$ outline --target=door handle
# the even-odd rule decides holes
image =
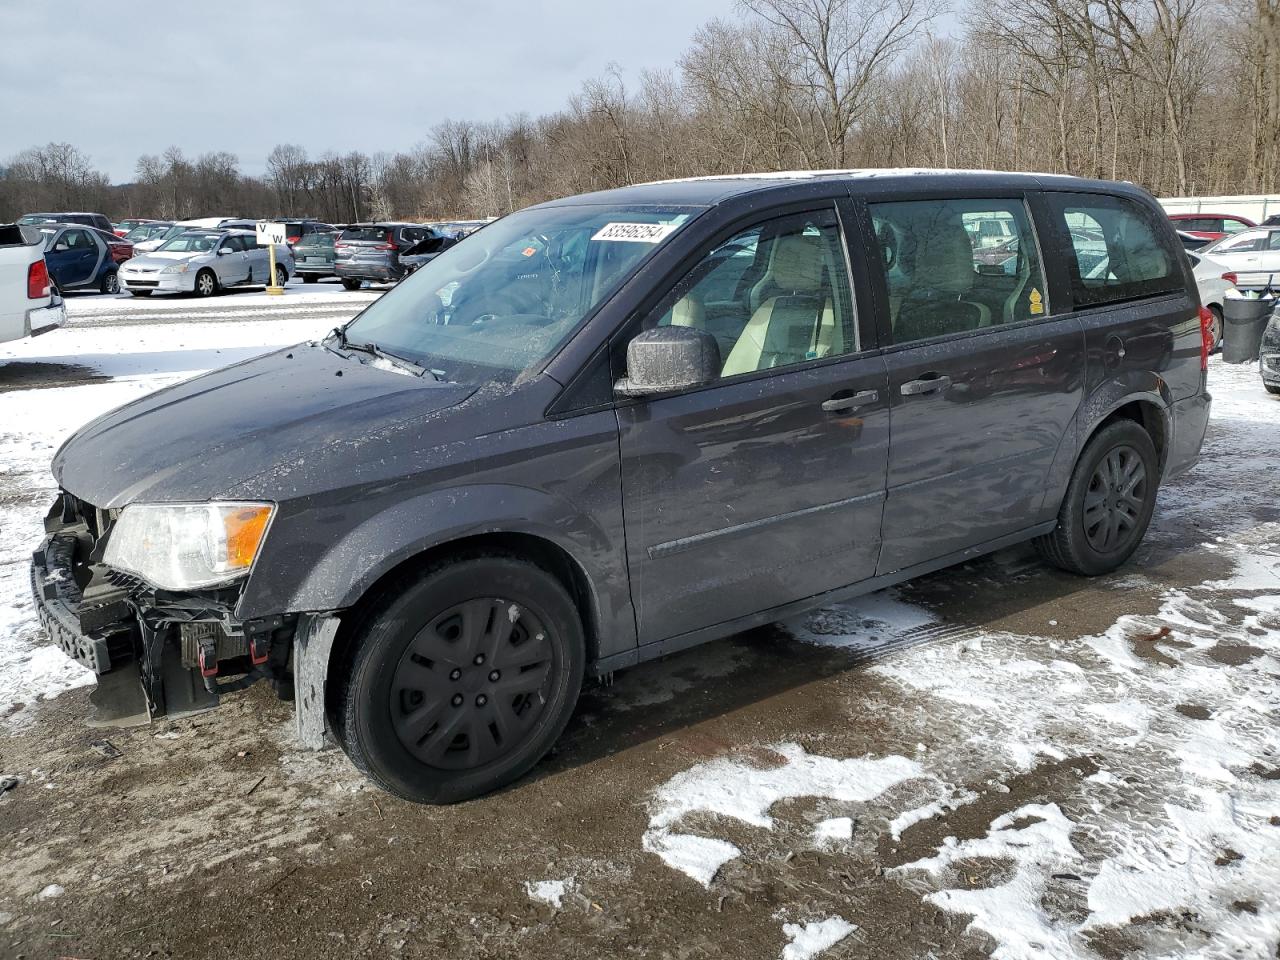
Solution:
[[[928,374],[918,379],[905,382],[900,386],[901,395],[908,396],[927,394],[944,390],[951,386],[951,378],[944,375]]]
[[[857,393],[844,396],[838,395],[822,402],[821,407],[824,412],[838,412],[854,409],[878,401],[879,397],[877,390],[866,390]]]

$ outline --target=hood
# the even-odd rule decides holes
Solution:
[[[355,359],[345,359],[318,344],[302,344],[189,380],[125,405],[87,424],[71,437],[53,459],[53,474],[62,488],[100,508],[114,508],[136,501],[200,501],[225,496],[230,489],[254,477],[265,477],[255,488],[263,499],[286,499],[293,489],[273,489],[272,483],[288,484],[287,478],[271,479],[273,467],[287,460],[305,461],[325,448],[453,406],[474,392],[474,387],[441,383],[374,368]]]
[[[200,253],[176,253],[148,251],[141,255],[136,254],[129,262],[130,268],[143,269],[162,269],[176,262],[193,260],[207,255]]]

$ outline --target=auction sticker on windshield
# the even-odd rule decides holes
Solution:
[[[610,241],[658,243],[679,228],[676,224],[611,222],[605,225],[592,236],[592,241]]]

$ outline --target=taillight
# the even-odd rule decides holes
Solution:
[[[29,264],[27,283],[27,299],[45,299],[50,293],[49,275],[45,261],[41,259]]]
[[[1202,306],[1199,310],[1199,314],[1201,333],[1201,341],[1200,364],[1202,371],[1206,371],[1208,366],[1208,358],[1215,344],[1212,329],[1215,315],[1207,308]]]
[[[1233,285],[1238,285],[1238,274],[1234,272],[1228,272],[1221,275],[1221,279]]]
[[[287,236],[287,243],[291,245],[297,243],[301,239],[301,235],[297,235],[293,236]]]

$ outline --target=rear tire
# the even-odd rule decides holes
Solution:
[[[120,292],[119,280],[117,271],[113,270],[103,275],[100,281],[100,292],[104,294],[109,294],[114,295]]]
[[[1036,540],[1037,548],[1048,561],[1067,571],[1087,576],[1106,574],[1122,565],[1140,544],[1153,514],[1159,481],[1159,459],[1149,434],[1138,424],[1124,419],[1102,428],[1088,441],[1074,468],[1059,514],[1056,530]]]
[[[585,643],[578,611],[562,584],[547,571],[511,556],[480,554],[444,562],[389,586],[357,622],[351,641],[331,676],[331,717],[337,739],[355,766],[385,790],[419,803],[451,803],[479,796],[518,780],[542,758],[562,732],[576,705],[585,666]]]
[[[319,278],[316,274],[303,274],[303,283],[310,284],[318,282]]]
[[[352,291],[359,290],[362,285],[362,281],[353,279],[348,279],[344,278],[341,282],[345,290]]]
[[[276,287],[284,287],[288,281],[288,274],[286,268],[281,265],[277,264],[276,269]]]
[[[210,297],[218,292],[218,283],[215,275],[211,270],[203,269],[198,272],[194,282],[194,291],[197,296],[204,298]]]

